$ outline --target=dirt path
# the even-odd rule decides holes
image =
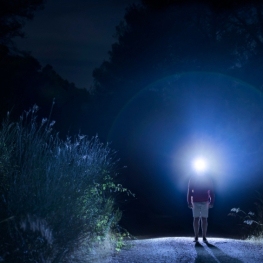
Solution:
[[[236,240],[232,239],[216,238],[209,238],[209,244],[206,244],[201,241],[198,243],[194,243],[192,238],[186,237],[170,237],[168,238],[160,238],[129,241],[130,248],[128,248],[113,256],[110,263],[175,263],[179,262],[186,263],[217,263],[221,262],[232,263],[241,263],[239,262],[252,263],[263,262],[263,243],[257,242]]]

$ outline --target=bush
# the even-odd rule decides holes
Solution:
[[[261,194],[257,192],[257,201],[255,202],[256,212],[249,211],[248,213],[244,211],[239,208],[232,208],[229,214],[227,215],[231,216],[238,217],[239,221],[241,221],[243,228],[245,238],[251,238],[256,239],[263,238],[263,199]]]
[[[101,241],[105,237],[116,230],[122,214],[114,206],[113,193],[117,191],[130,192],[121,186],[114,183],[113,178],[116,163],[113,158],[114,154],[107,145],[103,145],[96,136],[90,139],[82,135],[62,140],[52,130],[54,123],[47,119],[42,119],[41,124],[37,123],[37,105],[30,110],[24,113],[18,122],[9,122],[8,118],[3,123],[0,133],[0,186],[1,194],[0,207],[1,211],[0,218],[1,243],[0,248],[0,256],[6,262],[66,262],[65,259],[83,243],[88,244],[88,249],[92,248],[95,242]]]

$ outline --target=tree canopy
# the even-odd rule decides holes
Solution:
[[[32,19],[35,11],[38,9],[43,7],[44,0],[1,0],[0,19],[0,44],[7,44],[13,37],[18,36],[23,36],[23,32],[22,29],[26,19]]]
[[[74,84],[64,79],[55,72],[51,65],[42,66],[37,60],[29,54],[16,48],[14,49],[12,43],[12,39],[17,36],[23,36],[23,27],[27,19],[32,19],[36,10],[43,7],[45,0],[1,0],[0,5],[0,98],[1,107],[0,114],[0,118],[5,117],[8,111],[12,111],[12,118],[17,118],[21,113],[36,104],[40,107],[40,116],[48,116],[52,107],[53,101],[55,101],[55,105],[51,116],[57,120],[58,127],[62,133],[73,132],[79,132],[81,129],[87,131],[88,121],[83,123],[84,116],[90,117],[91,98],[87,90],[83,89],[78,89]],[[95,134],[94,129],[91,133]]]
[[[208,1],[204,0],[198,1],[180,1],[176,0],[166,1],[151,1],[143,0],[141,5],[131,5],[127,10],[124,20],[116,29],[116,41],[109,52],[109,59],[103,62],[99,68],[95,69],[93,73],[94,81],[94,86],[100,96],[107,98],[105,102],[113,117],[131,97],[146,86],[164,77],[178,73],[193,71],[203,71],[218,72],[242,79],[260,88],[263,82],[262,69],[263,65],[259,58],[263,51],[263,4],[257,1]]]
[[[180,1],[154,1],[158,3],[170,3],[164,10],[154,10],[148,7],[152,1],[143,1],[146,6],[138,6],[134,5],[129,8],[125,16],[125,22],[118,26],[116,34],[117,40],[109,53],[110,57],[108,61],[104,61],[100,67],[94,70],[93,74],[96,88],[106,91],[120,89],[129,89],[130,83],[135,89],[159,78],[179,71],[200,70],[205,70],[225,72],[236,75],[242,75],[242,71],[247,70],[249,64],[258,62],[257,56],[263,52],[263,28],[261,22],[263,18],[263,5],[252,1],[248,8],[247,1],[242,1],[237,5],[237,1],[223,1],[225,3],[230,2],[238,6],[232,9],[224,8],[219,12],[215,11],[207,1],[199,1],[199,5],[187,0],[185,5]],[[222,1],[211,1],[217,3]]]

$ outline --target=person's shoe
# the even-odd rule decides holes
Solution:
[[[203,241],[204,243],[208,243],[208,239],[207,241],[206,237],[203,237]]]
[[[195,237],[194,240],[194,242],[198,242],[198,237]]]

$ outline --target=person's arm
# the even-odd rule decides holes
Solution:
[[[211,180],[211,186],[209,192],[210,202],[209,206],[211,209],[214,205],[215,197],[213,183]]]
[[[192,198],[191,193],[191,180],[189,180],[188,187],[187,195],[187,199],[188,207],[192,208],[190,207],[192,207],[192,203],[191,196]]]

